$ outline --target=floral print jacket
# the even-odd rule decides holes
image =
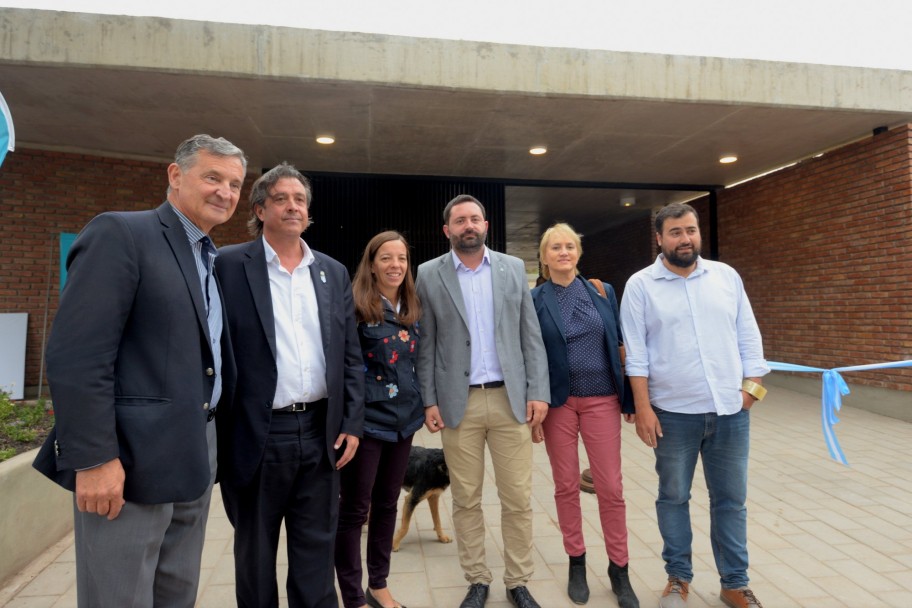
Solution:
[[[424,408],[420,393],[415,367],[419,339],[418,326],[407,327],[399,323],[389,305],[384,301],[384,321],[379,324],[359,323],[358,330],[363,356],[365,375],[365,400],[364,433],[368,436],[387,441],[395,441],[410,436],[420,428],[424,421]]]

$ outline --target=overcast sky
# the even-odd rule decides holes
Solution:
[[[912,70],[912,0],[639,0],[450,0],[445,2],[437,0],[261,0],[257,2],[222,0],[0,0],[2,6],[116,14],[147,15],[235,23],[253,23],[306,28],[565,47],[762,59]]]

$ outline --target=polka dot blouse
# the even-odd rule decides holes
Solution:
[[[607,352],[604,322],[598,312],[582,279],[578,277],[566,287],[553,283],[563,322],[568,354],[570,389],[571,396],[582,397],[617,394],[611,371]]]

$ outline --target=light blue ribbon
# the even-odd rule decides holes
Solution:
[[[775,371],[798,372],[821,372],[823,376],[823,382],[821,404],[821,414],[823,434],[831,458],[844,465],[848,466],[847,460],[840,446],[833,427],[839,422],[836,412],[842,408],[842,396],[850,394],[850,390],[839,372],[849,372],[912,367],[912,360],[901,361],[825,369],[794,364],[775,362],[768,362],[770,369]]]

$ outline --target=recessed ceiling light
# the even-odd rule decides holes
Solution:
[[[631,207],[636,204],[636,200],[634,196],[622,196],[619,201],[621,206],[626,208],[627,207]]]
[[[542,155],[546,153],[547,152],[547,148],[543,146],[536,146],[531,148],[530,147],[529,153],[533,155]]]
[[[326,135],[322,136],[318,136],[315,141],[320,144],[327,145],[333,144],[335,141],[334,137]]]
[[[736,162],[738,159],[738,157],[734,155],[723,155],[725,156],[720,157],[719,162],[723,164],[728,164]]]

